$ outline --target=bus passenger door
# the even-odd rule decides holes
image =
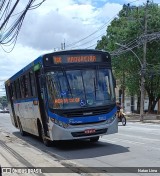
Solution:
[[[48,133],[48,117],[47,113],[46,100],[47,102],[45,91],[46,91],[46,87],[45,86],[40,83],[42,83],[40,70],[39,70],[35,72],[36,82],[37,87],[37,91],[39,102],[39,106],[41,117],[42,123],[44,130],[46,136],[48,136],[47,131]]]
[[[18,125],[15,113],[14,105],[13,101],[14,97],[14,93],[13,90],[14,92],[13,88],[13,84],[8,84],[10,85],[6,85],[6,90],[8,102],[8,105],[10,113],[12,124],[16,127],[18,127]]]

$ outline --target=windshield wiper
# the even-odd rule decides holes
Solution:
[[[67,82],[67,86],[68,90],[71,94],[72,98],[73,98],[72,90],[69,83],[66,72],[62,66],[62,71],[64,76],[65,76]]]
[[[86,90],[85,89],[84,80],[82,72],[82,70],[80,70],[81,75],[82,79],[82,82],[84,91],[85,101],[87,103]]]
[[[95,97],[95,101],[96,99],[97,88],[96,84],[97,86],[96,82],[96,78],[94,78],[94,87],[95,93],[94,91]]]
[[[97,67],[98,67],[98,65],[95,70],[95,74],[94,83],[95,97],[95,101],[96,99],[96,97],[98,89],[98,80],[97,82],[99,75],[97,70],[99,70]]]

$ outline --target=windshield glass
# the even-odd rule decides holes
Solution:
[[[60,71],[48,72],[46,75],[48,94],[49,104],[50,108],[57,109],[67,109],[82,108],[87,107],[104,106],[111,103],[115,100],[115,96],[114,92],[112,76],[111,71],[110,69],[89,69],[85,70],[80,70]]]

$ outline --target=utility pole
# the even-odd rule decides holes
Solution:
[[[145,90],[145,81],[146,65],[146,57],[147,45],[147,41],[145,38],[143,48],[143,59],[141,71],[141,91],[140,89],[141,93],[141,97],[140,108],[140,121],[142,121],[143,123],[144,117],[144,106]],[[149,0],[147,0],[146,7],[145,7],[144,22],[145,23],[144,26],[144,35],[148,34],[147,33],[147,13]]]
[[[122,87],[122,107],[125,112],[125,73],[123,69],[123,74]]]

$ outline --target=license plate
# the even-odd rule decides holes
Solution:
[[[86,134],[91,134],[96,132],[96,130],[94,129],[88,129],[83,132]]]

